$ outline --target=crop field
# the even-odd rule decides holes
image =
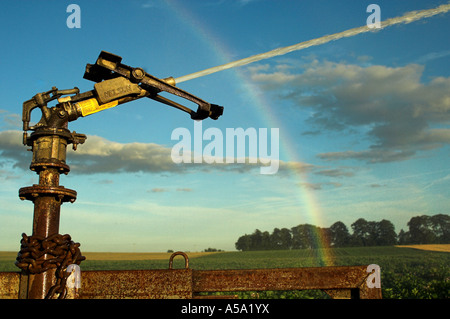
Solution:
[[[101,261],[108,260],[117,260],[128,261],[132,260],[136,261],[141,260],[163,260],[168,261],[172,253],[165,253],[161,252],[157,253],[125,253],[119,252],[115,253],[93,252],[87,252],[83,254],[87,260],[97,260]],[[187,252],[189,259],[207,255],[212,254],[211,252]]]
[[[388,299],[445,299],[450,298],[450,254],[447,247],[434,247],[397,247],[393,246],[379,247],[358,247],[323,249],[281,250],[269,251],[231,252],[201,253],[188,253],[190,268],[198,270],[229,269],[274,268],[325,266],[323,256],[328,256],[335,266],[344,266],[376,264],[380,266],[383,298]],[[82,253],[88,258],[81,263],[81,270],[126,270],[149,269],[167,269],[170,253],[88,253]],[[239,294],[241,298],[322,298],[326,296],[319,291],[308,291],[304,292],[272,292],[246,293]],[[19,271],[13,263],[17,253],[9,252],[0,252],[0,271]],[[174,268],[184,268],[184,260],[180,255],[174,258]]]
[[[423,245],[399,245],[396,247],[410,248],[424,250],[435,251],[446,252],[450,252],[450,244],[425,244]]]

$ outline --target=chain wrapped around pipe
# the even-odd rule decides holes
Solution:
[[[19,268],[30,274],[38,274],[46,271],[50,269],[55,269],[56,283],[52,286],[47,294],[46,299],[52,299],[56,293],[59,294],[59,299],[64,299],[66,295],[66,281],[70,274],[65,269],[71,264],[75,264],[79,265],[85,258],[81,253],[79,248],[80,244],[72,241],[70,235],[55,234],[45,238],[37,236],[28,236],[23,232],[21,242],[21,248],[16,259],[15,265]]]

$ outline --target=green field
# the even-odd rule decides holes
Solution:
[[[383,298],[392,299],[441,299],[450,297],[450,253],[389,246],[387,247],[358,247],[310,250],[262,251],[238,252],[226,252],[201,255],[193,255],[189,260],[190,268],[198,270],[230,269],[273,268],[302,267],[312,267],[323,266],[322,256],[326,254],[333,257],[334,266],[344,266],[378,264],[381,268],[381,277]],[[168,268],[168,259],[140,260],[108,260],[111,258],[102,258],[100,253],[96,260],[88,259],[81,263],[81,270],[114,270],[163,269]],[[324,297],[320,292],[268,292],[257,294],[261,298],[295,298]],[[14,265],[15,253],[0,253],[0,271],[19,271]],[[174,262],[174,268],[184,268],[184,261],[182,257],[175,257]],[[254,297],[254,294],[241,294],[241,298]]]

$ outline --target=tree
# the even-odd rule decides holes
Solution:
[[[282,250],[290,249],[291,247],[292,242],[292,238],[290,230],[286,228],[282,228],[281,231],[279,228],[275,228],[270,236],[270,245],[271,249],[284,249]]]
[[[351,237],[347,227],[346,226],[343,222],[339,221],[333,224],[329,229],[330,237],[330,246],[335,247],[344,247],[349,245],[350,243],[350,237]]]
[[[410,233],[408,232],[406,232],[402,229],[401,229],[398,235],[398,244],[403,245],[409,244],[410,242]]]
[[[221,252],[224,250],[208,247],[210,248],[205,249],[204,252]]]
[[[271,236],[268,231],[263,231],[261,235],[261,249],[266,250],[272,249],[271,248]]]
[[[387,220],[383,220],[379,222],[371,221],[367,221],[361,217],[351,225],[353,231],[352,240],[352,244],[355,246],[395,245],[397,241],[396,237],[395,228],[391,222]]]
[[[320,248],[320,244],[319,241],[321,234],[320,228],[313,225],[307,224],[302,224],[304,225],[299,225],[291,229],[292,235],[292,249],[302,249],[306,248],[311,249]]]
[[[316,242],[317,249],[318,248],[327,248],[331,247],[331,233],[330,228],[324,228],[316,227],[317,229],[319,242],[318,243]]]
[[[436,242],[440,244],[445,244],[450,243],[450,215],[438,214],[437,215],[431,216],[430,219],[431,227],[434,234],[436,238]]]
[[[235,248],[238,250],[243,251],[247,251],[251,250],[251,240],[250,236],[246,234],[238,238],[237,242],[235,244]]]
[[[355,246],[370,246],[371,244],[371,226],[369,222],[362,218],[360,218],[352,224],[351,227],[353,231],[352,238],[352,245]]]
[[[411,240],[410,244],[431,244],[436,242],[436,235],[433,233],[431,220],[429,216],[424,215],[420,216],[412,217],[408,223],[409,231]]]
[[[281,249],[282,243],[281,235],[281,231],[279,228],[275,228],[270,236],[270,248],[273,249]]]
[[[261,250],[262,248],[262,238],[263,240],[262,232],[258,229],[256,229],[253,234],[252,233],[250,237],[251,239],[251,250]]]
[[[283,228],[282,227],[280,236],[281,234],[282,249],[291,249],[292,243],[292,237],[291,232],[290,230],[286,228]]]
[[[400,234],[403,238],[401,243],[412,244],[443,244],[450,243],[450,215],[438,214],[437,215],[429,216],[425,215],[412,217],[408,223],[409,230],[403,234],[399,233],[399,243],[400,241]]]
[[[296,226],[291,228],[291,236],[292,234],[291,243],[291,248],[294,249],[299,249],[303,248],[302,246],[302,242],[300,236],[300,231],[299,227],[301,226]]]
[[[397,236],[395,232],[395,228],[392,222],[384,219],[378,222],[365,220],[364,218],[360,218],[350,225],[353,231],[351,235],[345,224],[339,221],[335,223],[329,228],[322,228],[308,224],[304,224],[296,226],[290,229],[284,228],[275,228],[271,234],[266,231],[262,232],[257,229],[250,235],[241,236],[235,244],[237,250],[295,249],[314,249],[324,247],[367,246],[405,244],[415,244],[450,243],[450,215],[438,214],[430,217],[425,215],[412,217],[407,224],[410,229],[406,232],[402,229]]]
[[[379,246],[383,246],[394,245],[397,243],[397,236],[395,232],[395,226],[390,221],[383,219],[383,220],[377,223],[376,222],[376,227],[375,231],[376,237],[375,244]]]

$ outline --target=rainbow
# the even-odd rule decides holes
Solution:
[[[202,23],[203,20],[198,18],[183,5],[181,1],[173,0],[167,0],[166,3],[175,16],[187,26],[195,36],[196,36],[212,51],[214,56],[218,59],[219,64],[225,63],[231,60],[229,50],[210,32],[210,28]],[[292,168],[292,174],[298,181],[297,199],[299,215],[298,224],[309,223],[318,226],[322,225],[324,219],[322,211],[313,190],[308,189],[299,185],[307,183],[307,175]],[[281,121],[275,113],[256,85],[249,81],[239,69],[236,68],[230,71],[236,78],[236,83],[240,84],[248,95],[249,100],[254,102],[250,104],[258,110],[257,114],[262,117],[262,121],[266,124],[268,128],[278,128],[282,127]],[[324,248],[328,246],[321,234],[317,232],[312,239],[315,243],[315,247],[321,247],[322,249],[317,250],[318,264],[322,266],[330,266],[334,265],[334,259],[329,249]],[[289,145],[294,145],[290,136],[283,135],[280,141],[280,154],[286,158],[291,162],[302,162],[298,155],[293,152]],[[304,215],[303,208],[305,208],[306,216]]]

